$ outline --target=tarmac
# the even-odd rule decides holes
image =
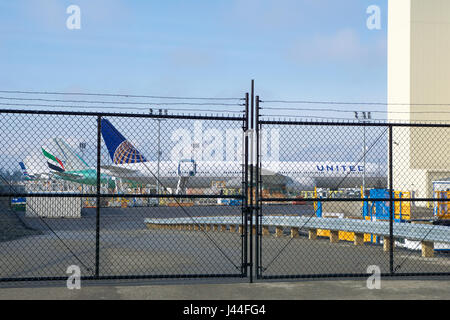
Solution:
[[[170,230],[148,230],[144,223],[144,219],[150,217],[179,217],[186,213],[178,208],[142,208],[114,209],[101,209],[99,259],[99,275],[104,276],[151,275],[239,275],[243,254],[242,249],[243,237],[237,232]],[[71,265],[79,265],[83,276],[93,276],[96,265],[96,224],[94,210],[90,210],[80,219],[46,219],[28,218],[27,222],[44,234],[26,237],[10,241],[0,242],[0,278],[53,277],[65,277],[67,267]],[[306,233],[302,232],[300,238],[292,239],[288,234],[278,239],[274,235],[262,237],[260,245],[262,271],[265,276],[294,275],[350,274],[362,274],[367,272],[368,266],[378,265],[383,273],[389,272],[389,252],[384,252],[382,246],[367,243],[363,246],[354,246],[352,242],[342,241],[332,245],[326,237],[308,241]],[[396,248],[394,254],[394,266],[400,272],[435,273],[450,272],[450,253],[436,253],[434,258],[422,258],[419,250],[409,250]],[[192,216],[233,214],[240,215],[240,207],[194,207],[188,209]],[[275,206],[270,208],[272,214],[284,214],[293,206]],[[295,211],[308,211],[308,207],[296,206]]]
[[[306,281],[284,282],[243,283],[208,283],[151,285],[143,283],[139,284],[105,284],[81,283],[81,289],[70,290],[63,286],[53,287],[55,286],[0,288],[0,300],[136,300],[395,300],[450,300],[450,280],[381,280],[381,289],[368,289],[366,285],[366,279],[358,280],[336,280],[320,281],[316,280]]]
[[[40,231],[32,229],[27,227],[20,218],[18,213],[14,211],[9,208],[9,198],[0,198],[0,242],[9,241],[22,238],[23,237],[40,234]]]
[[[219,278],[215,279],[134,280],[83,281],[81,290],[67,290],[64,281],[52,282],[0,282],[0,299],[209,299],[218,300],[243,299],[450,299],[450,277],[417,279],[394,278],[382,279],[381,290],[368,290],[365,279],[349,280],[332,280],[260,281],[249,285],[247,278]],[[178,208],[150,208],[110,208],[101,210],[99,260],[100,276],[155,275],[238,275],[242,258],[242,236],[237,232],[170,230],[148,230],[143,219],[154,217],[208,216],[229,214],[241,216],[241,207],[193,207],[183,211]],[[0,278],[18,279],[24,277],[67,277],[66,270],[69,265],[79,265],[83,276],[93,276],[95,267],[96,255],[96,223],[95,208],[84,211],[81,219],[46,219],[28,218],[27,223],[43,234],[8,241],[0,242]],[[299,238],[291,239],[287,233],[283,237],[265,236],[261,239],[261,262],[264,276],[295,275],[356,274],[366,273],[369,265],[378,265],[382,272],[389,272],[389,252],[384,252],[382,245],[369,244],[354,246],[352,242],[343,241],[331,244],[327,238],[309,240],[304,232]],[[396,248],[394,254],[394,262],[400,272],[450,272],[450,254],[436,253],[434,258],[422,258],[419,250],[415,251]],[[310,214],[310,206],[272,206],[265,210],[265,214]]]

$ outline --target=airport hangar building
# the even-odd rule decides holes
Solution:
[[[388,108],[389,120],[400,119],[404,122],[422,122],[429,121],[450,124],[450,112],[450,103],[450,0],[389,0],[388,5]],[[393,127],[393,184],[394,190],[412,191],[416,198],[432,197],[433,193],[433,181],[446,181],[450,176],[450,128]],[[426,203],[416,203],[422,207]],[[400,111],[405,113],[392,113]]]

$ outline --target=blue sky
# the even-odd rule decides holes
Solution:
[[[310,99],[315,100],[386,101],[386,46],[387,0],[283,0],[279,1],[251,0],[144,1],[76,0],[22,0],[8,1],[2,0],[0,4],[0,86],[3,90],[31,90],[105,92],[163,95],[212,96],[242,96],[249,88],[250,79],[256,79],[257,93],[264,99]],[[71,3],[81,7],[81,30],[67,30],[66,25],[66,9]],[[381,30],[368,30],[366,26],[366,8],[373,3],[381,7]]]
[[[0,0],[0,90],[60,91],[67,92],[102,92],[123,94],[220,97],[241,97],[249,90],[251,78],[256,80],[256,92],[264,100],[279,99],[361,101],[386,101],[387,87],[387,0],[201,0],[191,1],[53,0]],[[93,133],[95,123],[82,133],[71,132],[62,123],[35,141],[37,122],[28,117],[31,124],[10,129],[20,133],[19,141],[8,141],[15,146],[0,156],[0,162],[14,166],[11,161],[22,159],[32,150],[39,155],[40,145],[53,136],[66,132],[69,140],[83,139],[95,142]],[[74,4],[81,8],[81,30],[70,30],[66,28],[67,7]],[[375,4],[381,8],[381,30],[367,30],[367,7]],[[323,112],[286,112],[284,114],[318,115],[324,117]],[[353,118],[353,114],[326,113],[325,116]],[[144,144],[136,133],[135,142]],[[281,114],[265,109],[266,114]],[[22,145],[26,140],[28,148]]]

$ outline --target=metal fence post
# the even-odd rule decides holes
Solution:
[[[394,273],[394,252],[393,254],[394,246],[393,228],[394,210],[394,206],[393,173],[393,127],[391,123],[389,126],[389,194],[390,204],[389,209],[390,207],[389,218],[389,242],[390,242],[389,246],[389,250],[390,256],[389,255],[390,269],[390,274]]]
[[[243,188],[242,193],[244,197],[243,202],[243,212],[242,214],[243,218],[244,230],[248,230],[248,196],[249,198],[248,189],[249,188],[248,181],[249,176],[248,167],[249,163],[248,161],[249,141],[248,137],[249,123],[249,93],[245,93],[245,107],[244,132],[244,142],[244,159],[243,157],[244,175]],[[249,262],[248,257],[248,241],[247,234],[245,231],[242,236],[243,238],[243,244],[242,251],[243,255],[242,268],[242,274],[247,277],[247,267]]]
[[[95,272],[95,276],[99,278],[100,260],[100,204],[101,172],[101,116],[97,116],[97,158],[96,171],[97,175],[96,180],[97,184],[96,201],[96,253]]]
[[[260,253],[260,234],[259,211],[260,210],[259,203],[260,191],[259,193],[261,183],[259,174],[260,156],[260,149],[259,140],[260,136],[259,127],[259,96],[256,96],[255,117],[256,126],[255,130],[256,130],[255,136],[256,142],[256,155],[255,178],[255,212],[254,217],[255,215],[256,236],[255,251],[256,275],[258,279],[260,275],[260,263],[259,259]]]
[[[254,204],[253,206],[254,199],[253,195],[254,181],[254,141],[253,137],[254,127],[254,114],[255,110],[254,105],[254,80],[251,81],[251,131],[252,133],[250,146],[251,144],[250,157],[251,158],[250,165],[250,197],[249,195],[250,203],[250,209],[247,214],[249,215],[249,227],[248,233],[250,238],[249,249],[249,263],[250,283],[254,282],[253,281],[253,259],[254,261],[253,252],[253,231],[252,233],[253,225],[253,210]]]

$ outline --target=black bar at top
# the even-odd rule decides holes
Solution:
[[[395,127],[435,127],[450,128],[450,124],[420,123],[402,123],[374,122],[370,122],[362,123],[356,122],[320,121],[303,121],[265,120],[261,120],[259,124],[282,125],[286,125],[323,126],[340,126],[361,127],[365,126],[370,127],[386,127],[390,126]]]
[[[244,116],[215,116],[187,115],[174,114],[170,115],[148,114],[119,113],[109,112],[94,112],[62,111],[40,110],[22,110],[4,109],[0,109],[0,114],[4,113],[11,114],[23,114],[46,115],[62,115],[83,116],[118,117],[141,118],[153,118],[176,119],[219,120],[240,121],[244,121]]]

